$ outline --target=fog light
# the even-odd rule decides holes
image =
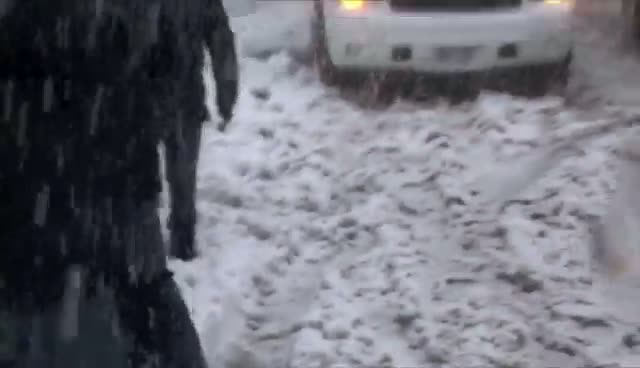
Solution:
[[[510,43],[509,44],[505,44],[501,46],[498,50],[498,56],[501,58],[516,58],[518,55],[518,48],[516,44]]]
[[[391,59],[394,61],[399,61],[397,62],[405,61],[409,61],[412,57],[412,48],[409,46],[400,45],[398,46],[394,46],[391,51]]]
[[[356,43],[347,43],[345,46],[345,55],[348,56],[353,57],[357,56],[362,52],[363,46],[362,44]]]

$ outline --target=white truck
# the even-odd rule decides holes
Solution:
[[[531,80],[544,90],[552,83],[566,83],[572,56],[573,43],[571,29],[572,1],[566,0],[314,0],[314,14],[312,18],[312,39],[316,63],[321,79],[326,83],[331,84],[354,73],[378,71],[388,72],[407,71],[430,75],[486,75],[490,72],[526,70]]]

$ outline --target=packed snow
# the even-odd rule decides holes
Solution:
[[[363,110],[320,83],[312,68],[300,61],[306,49],[304,28],[309,4],[261,4],[256,14],[233,20],[241,53],[242,90],[236,115],[227,133],[219,133],[213,123],[206,128],[202,145],[198,192],[200,258],[189,263],[171,262],[214,367],[253,367],[585,367],[606,364],[640,364],[639,312],[633,310],[640,296],[634,289],[611,283],[592,268],[590,227],[595,217],[602,215],[615,188],[616,153],[621,137],[632,130],[634,116],[627,109],[610,105],[596,110],[567,105],[562,97],[527,99],[485,92],[476,100],[453,106],[443,101],[424,104],[401,100],[382,111]],[[570,140],[589,128],[601,132],[586,139]]]

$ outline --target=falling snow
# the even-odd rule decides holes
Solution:
[[[639,289],[612,284],[593,268],[590,251],[592,219],[604,213],[615,184],[616,148],[636,117],[623,103],[585,109],[577,103],[570,107],[559,97],[528,99],[487,92],[474,101],[452,106],[445,102],[418,103],[400,100],[385,110],[366,110],[322,84],[304,61],[308,5],[280,2],[260,5],[257,14],[233,20],[241,58],[241,90],[238,110],[227,133],[219,133],[213,124],[207,126],[202,146],[198,188],[198,242],[203,256],[190,263],[175,261],[171,263],[200,331],[210,360],[232,367],[412,366],[584,367],[612,363],[631,365],[640,363],[638,313],[621,314],[623,300],[633,310]],[[584,70],[599,54],[581,45],[575,85],[597,84]],[[602,101],[610,84],[591,89],[590,101]],[[600,132],[583,140],[577,139],[584,130]],[[212,95],[208,107],[215,112]]]

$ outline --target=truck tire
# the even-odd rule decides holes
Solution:
[[[526,94],[532,97],[541,97],[551,93],[563,95],[568,84],[570,75],[570,69],[573,56],[571,51],[562,61],[548,65],[534,67],[523,75],[522,81],[522,85],[526,90]]]
[[[338,85],[341,79],[341,74],[337,67],[332,62],[329,52],[326,37],[322,5],[321,1],[314,1],[314,14],[311,20],[311,40],[314,65],[318,73],[321,82],[329,86],[334,86]]]

